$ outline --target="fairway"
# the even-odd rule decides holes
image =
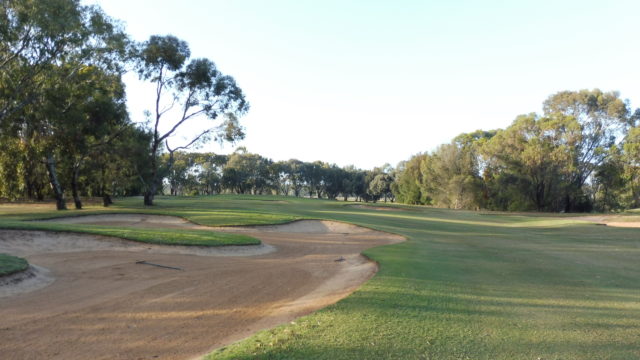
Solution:
[[[271,359],[348,359],[357,358],[460,359],[632,359],[640,357],[640,295],[638,258],[640,250],[638,229],[601,226],[574,218],[533,214],[497,214],[446,210],[413,206],[398,206],[393,209],[356,207],[343,202],[275,197],[217,196],[190,198],[160,198],[153,212],[172,213],[206,225],[236,225],[295,218],[322,219],[344,221],[405,236],[409,241],[365,250],[366,255],[379,263],[379,273],[350,296],[320,311],[217,350],[208,356],[214,359],[266,358]],[[118,324],[127,329],[124,333],[135,335],[134,325],[146,314],[158,318],[170,318],[177,332],[184,332],[196,342],[208,342],[211,348],[224,344],[201,327],[200,313],[156,313],[158,306],[174,299],[190,300],[190,293],[212,312],[216,312],[219,291],[204,293],[202,280],[190,279],[186,272],[173,280],[193,285],[172,297],[158,296],[161,286],[148,293],[119,313]],[[127,255],[104,268],[106,277],[125,273],[118,287],[125,287],[132,277],[142,277],[151,284],[157,282],[158,271],[172,271],[132,264],[138,255]],[[117,299],[121,292],[105,287],[83,309],[77,323],[106,319],[102,300]],[[104,213],[147,211],[133,199],[125,199]],[[266,290],[257,285],[270,277],[269,272],[255,272],[256,281],[248,284],[246,296],[258,296]],[[235,272],[244,266],[244,259],[236,267],[219,273],[216,279],[228,277],[228,286],[234,286]],[[183,344],[168,343],[164,358],[183,358],[170,352],[191,347],[190,342]],[[8,341],[10,334],[20,329],[20,322],[6,326],[4,345],[20,346],[20,341]],[[152,260],[161,264],[176,265],[180,257],[158,254]],[[25,209],[21,215],[3,215],[0,219],[41,217],[46,214]],[[282,295],[288,292],[284,276],[277,292]],[[88,266],[87,260],[78,258],[68,265]],[[32,262],[61,255],[26,257]],[[294,237],[301,240],[318,234],[305,235],[297,232]],[[144,346],[131,338],[128,347]],[[331,252],[330,263],[340,256],[338,252]],[[176,336],[167,329],[162,329],[163,336]],[[249,231],[242,233],[270,241]],[[80,278],[76,286],[93,280]],[[7,309],[7,300],[3,298],[1,309]],[[28,294],[33,296],[54,286]],[[635,215],[628,215],[624,221],[634,220]],[[281,323],[273,320],[267,327]],[[102,212],[96,208],[87,213]]]

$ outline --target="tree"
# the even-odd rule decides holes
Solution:
[[[575,169],[572,173],[565,194],[565,210],[568,212],[576,209],[576,202],[582,187],[587,181],[593,172],[605,159],[609,150],[615,143],[620,130],[629,125],[630,118],[630,111],[628,103],[620,99],[618,92],[603,92],[598,89],[593,90],[562,91],[550,96],[544,103],[544,115],[549,116],[560,114],[574,117],[580,126],[582,135],[580,142],[576,144],[576,150],[574,162]]]
[[[622,193],[625,187],[625,178],[624,173],[625,171],[622,153],[618,147],[614,145],[610,148],[609,153],[605,160],[598,166],[594,172],[593,187],[593,200],[595,207],[598,211],[606,212],[619,209],[623,206],[623,198]]]
[[[430,154],[418,154],[411,157],[408,161],[404,161],[398,164],[397,169],[397,176],[394,183],[391,186],[393,193],[399,202],[410,204],[430,204],[430,199],[421,191],[421,185],[423,182],[423,176],[421,171],[422,163],[430,160]]]
[[[520,115],[507,129],[499,131],[483,147],[483,152],[488,159],[484,172],[485,185],[488,189],[492,201],[490,207],[502,210],[558,210],[560,204],[558,200],[565,189],[573,171],[576,146],[581,140],[580,126],[573,117],[555,113],[552,117],[541,117],[535,114]]]
[[[421,163],[422,182],[421,187],[423,193],[437,205],[457,209],[469,209],[478,207],[478,196],[480,192],[480,179],[478,175],[478,167],[470,147],[458,144],[454,142],[439,146],[427,160]]]
[[[244,136],[237,117],[242,115],[250,108],[242,91],[233,78],[223,74],[218,70],[213,62],[207,59],[194,59],[187,63],[190,57],[190,51],[187,43],[173,36],[154,36],[139,46],[137,54],[138,63],[137,67],[140,78],[152,82],[155,86],[155,106],[151,123],[152,138],[149,157],[151,172],[148,177],[143,179],[145,189],[144,198],[144,205],[153,205],[153,200],[162,180],[159,170],[159,158],[163,144],[169,149],[169,137],[176,134],[183,124],[189,121],[201,120],[200,124],[206,123],[203,130],[184,144],[171,150],[185,149],[213,138],[218,141],[227,141],[232,142],[243,138]],[[222,123],[215,127],[210,121],[216,120],[223,117]],[[171,117],[170,122],[164,119]],[[177,105],[176,111],[171,110]],[[169,130],[163,131],[163,127]]]
[[[625,182],[625,197],[624,201],[627,207],[634,208],[640,207],[640,127],[637,125],[628,130],[624,140],[622,159],[624,169],[623,171],[623,175]]]
[[[292,189],[295,197],[300,197],[302,189],[304,185],[303,170],[304,172],[304,164],[302,161],[295,159],[291,159],[287,161],[287,166],[283,169],[285,169],[287,178],[291,185],[291,189]]]
[[[79,178],[81,170],[87,158],[105,150],[115,138],[119,136],[130,124],[126,107],[125,89],[119,74],[109,74],[96,67],[89,66],[81,69],[76,76],[80,77],[69,83],[66,96],[67,107],[64,122],[58,129],[62,132],[55,136],[56,145],[61,146],[63,150],[61,157],[68,161],[68,176],[76,209],[82,209],[82,204],[79,194]]]
[[[41,94],[43,82],[48,78],[47,73],[56,67],[72,61],[78,64],[91,65],[117,70],[120,66],[120,60],[124,55],[128,42],[128,38],[118,23],[107,16],[96,6],[81,6],[78,0],[6,0],[0,3],[0,133],[16,130],[25,118],[20,113],[28,106],[37,102]]]
[[[64,188],[60,180],[56,167],[59,162],[56,158],[55,134],[61,134],[65,126],[71,124],[68,120],[79,111],[77,107],[78,99],[72,88],[84,81],[82,71],[87,68],[97,68],[109,73],[119,73],[128,40],[118,23],[109,18],[97,6],[81,6],[77,0],[54,0],[45,2],[32,0],[7,0],[0,4],[0,81],[0,138],[5,139],[15,137],[22,138],[24,144],[29,144],[43,156],[52,190],[56,198],[57,209],[65,209]]]

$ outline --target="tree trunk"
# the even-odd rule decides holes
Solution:
[[[57,210],[67,210],[66,203],[64,197],[64,191],[59,181],[57,176],[55,164],[55,160],[52,154],[48,154],[45,162],[49,177],[50,184],[54,193],[56,201],[56,206]]]
[[[79,165],[75,165],[73,169],[72,177],[71,181],[72,191],[72,195],[74,200],[75,208],[79,210],[82,209],[82,203],[80,197],[78,193],[78,183],[79,169]]]
[[[111,197],[108,193],[104,192],[103,193],[103,205],[104,207],[108,207],[109,205],[113,203]]]
[[[153,206],[153,202],[155,193],[157,189],[157,174],[158,170],[157,161],[157,152],[159,144],[156,132],[156,136],[152,148],[150,162],[151,171],[150,182],[144,185],[148,185],[144,187],[147,188],[144,194],[144,206]],[[168,171],[172,170],[169,167]]]
[[[144,195],[144,205],[147,206],[153,206],[153,194],[150,193],[150,191],[146,191]]]

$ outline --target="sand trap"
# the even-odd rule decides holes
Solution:
[[[571,217],[566,219],[586,221],[599,224],[603,224],[608,226],[617,227],[640,228],[640,217],[636,216],[605,215],[604,215],[598,215],[594,216],[589,216]]]
[[[349,294],[376,272],[378,266],[360,255],[365,248],[403,241],[402,237],[342,223],[321,221],[299,221],[285,225],[221,229],[225,231],[241,232],[261,239],[265,253],[237,253],[248,246],[224,254],[224,249],[150,245],[92,235],[22,231],[0,231],[0,250],[26,258],[47,274],[48,286],[27,288],[23,293],[0,297],[1,334],[0,353],[7,359],[41,358],[54,359],[85,359],[89,353],[95,359],[135,359],[139,358],[190,359],[250,335],[256,331],[289,321],[335,302]],[[189,228],[205,228],[174,217],[127,214],[73,217],[61,221],[87,224]],[[181,269],[177,270],[135,263],[140,260]],[[45,279],[40,272],[33,279]]]
[[[364,205],[348,205],[346,206],[357,208],[367,209],[371,210],[382,211],[413,211],[413,210],[401,208],[392,207],[384,206]]]
[[[0,298],[12,296],[40,289],[45,287],[52,283],[54,279],[49,270],[35,265],[30,265],[29,268],[24,271],[6,276],[0,277]]]
[[[207,227],[195,224],[179,217],[157,215],[135,214],[106,214],[104,215],[89,215],[69,217],[57,218],[40,221],[68,224],[88,224],[106,226],[129,226],[141,228],[173,228],[196,229],[211,229],[211,227]]]

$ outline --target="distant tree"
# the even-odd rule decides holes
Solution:
[[[393,179],[392,175],[382,172],[376,174],[369,184],[369,192],[377,199],[383,198],[386,204],[388,198],[392,197],[391,189],[391,185],[394,179]]]
[[[215,120],[222,116],[222,123],[218,126],[206,126],[205,130],[194,136],[183,146],[175,147],[171,150],[186,149],[193,145],[209,140],[212,136],[215,140],[232,142],[241,139],[244,135],[237,118],[250,108],[242,91],[233,78],[223,74],[218,70],[213,62],[207,59],[194,59],[187,63],[191,53],[187,43],[173,36],[154,36],[140,45],[137,53],[139,77],[155,84],[155,107],[151,121],[152,140],[150,148],[149,163],[152,170],[148,178],[143,179],[145,188],[144,201],[145,205],[153,205],[153,200],[162,179],[159,169],[159,154],[164,143],[169,148],[168,140],[182,125],[191,120]],[[170,121],[163,121],[165,117],[173,117]],[[174,106],[178,107],[177,111],[172,111]],[[166,132],[160,129],[167,127]]]
[[[201,188],[200,193],[203,194],[210,195],[222,192],[222,180],[223,168],[227,161],[228,157],[225,155],[218,155],[211,153],[200,153],[195,157],[197,178],[199,185]]]
[[[328,199],[336,199],[340,193],[344,193],[344,181],[343,181],[346,176],[346,172],[341,168],[334,164],[333,165],[325,164],[322,170],[323,174],[323,178],[322,182],[323,186],[323,191],[326,195]]]
[[[452,142],[452,143],[439,146],[430,157],[421,163],[422,180],[421,185],[421,191],[439,206],[457,209],[469,209],[476,208],[478,204],[477,198],[480,193],[480,179],[478,175],[478,167],[470,148]]]
[[[291,185],[290,181],[288,179],[288,173],[291,171],[288,168],[288,163],[285,161],[279,161],[271,164],[271,168],[270,170],[273,174],[274,182],[274,189],[277,195],[288,195],[290,191]]]
[[[413,156],[407,161],[399,163],[397,167],[397,176],[394,182],[391,186],[393,193],[399,202],[410,204],[430,204],[431,200],[422,191],[421,186],[423,183],[423,176],[421,171],[422,163],[426,162],[430,160],[430,154],[418,154]]]
[[[264,158],[259,155],[241,151],[237,151],[230,155],[228,160],[224,168],[222,181],[225,187],[239,194],[251,193],[254,194],[262,194],[273,189],[275,182],[274,176],[278,175],[271,171],[273,162],[270,159]]]
[[[287,181],[291,184],[291,189],[296,197],[300,197],[304,184],[303,172],[304,164],[302,161],[295,159],[291,159],[286,162],[286,167],[284,167],[286,174]]]
[[[314,192],[318,198],[322,198],[323,164],[320,160],[315,162],[311,163],[306,162],[302,164],[301,171],[302,179],[306,184],[308,192],[310,198],[313,197]]]

